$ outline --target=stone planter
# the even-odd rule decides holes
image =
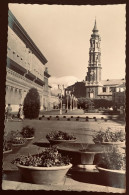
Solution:
[[[105,145],[118,146],[123,147],[121,146],[125,146],[125,142],[103,142],[100,144]]]
[[[17,164],[17,166],[19,170],[24,181],[31,183],[38,184],[57,184],[63,182],[64,179],[66,174],[68,171],[72,166],[72,164],[66,165],[67,166],[51,167],[41,167],[25,166]]]
[[[21,143],[23,144],[12,144],[12,146],[17,147],[25,145],[25,143]]]
[[[3,151],[3,154],[7,154],[12,152],[12,149],[5,151]]]
[[[95,152],[86,152],[82,150],[82,152],[80,149],[81,155],[81,164],[84,165],[93,165],[94,158],[95,154]]]
[[[71,143],[76,141],[78,139],[66,140],[52,140],[48,139],[48,140],[50,143],[52,145],[64,143]]]
[[[34,139],[34,137],[30,137],[28,138],[24,138],[28,141],[30,141]]]
[[[99,167],[98,168],[98,169],[101,175],[101,179],[103,180],[106,185],[118,188],[121,188],[125,189],[126,185],[126,175],[124,170],[112,170]]]

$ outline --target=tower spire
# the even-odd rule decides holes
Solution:
[[[96,21],[96,16],[95,18],[95,22],[93,30],[93,32],[98,32]]]

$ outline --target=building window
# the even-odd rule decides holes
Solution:
[[[106,92],[106,87],[103,87],[103,92]]]

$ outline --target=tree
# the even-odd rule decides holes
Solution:
[[[78,98],[78,107],[81,107],[82,109],[86,109],[90,107],[92,105],[93,107],[93,103],[92,99],[88,98],[87,98],[82,97]]]
[[[38,92],[36,88],[31,88],[27,94],[24,100],[23,110],[25,118],[33,119],[38,117],[39,116],[40,106],[40,97]]]
[[[102,99],[94,99],[93,102],[94,100],[94,104],[95,108],[105,107],[106,108],[113,106],[113,104],[112,100]]]

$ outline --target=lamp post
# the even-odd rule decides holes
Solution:
[[[72,102],[73,98],[73,94],[71,94],[70,97],[70,110],[72,110],[72,104],[73,100]]]
[[[64,85],[60,86],[62,85],[58,85],[58,87],[60,90],[61,91],[60,94],[58,94],[60,101],[61,104],[60,109],[60,113],[62,116],[62,105],[63,95],[63,91]]]
[[[68,101],[69,103],[68,99],[69,101],[70,91],[66,91],[67,104],[67,112],[68,110]]]
[[[74,109],[77,109],[77,99],[74,95]]]
[[[74,111],[74,106],[75,100],[75,96],[73,94],[73,109]]]

